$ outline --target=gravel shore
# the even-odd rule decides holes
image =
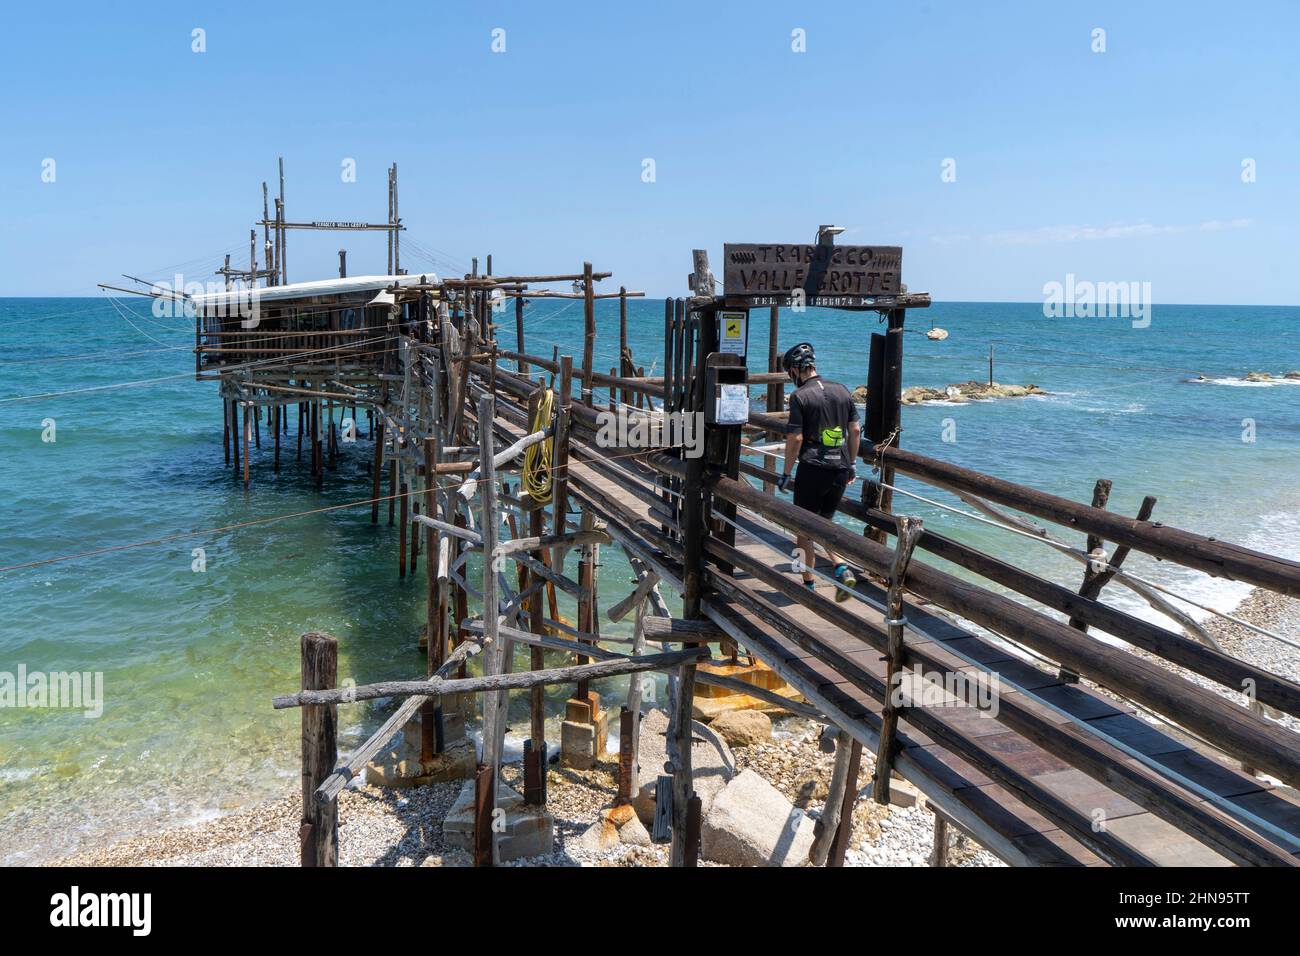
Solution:
[[[295,793],[257,807],[240,810],[194,826],[166,830],[75,854],[54,865],[119,866],[295,866],[298,858],[299,796]],[[344,791],[340,798],[339,859],[343,866],[465,866],[470,862],[466,854],[444,842],[441,823],[460,791],[461,781],[408,789],[362,786]],[[611,802],[616,791],[616,763],[607,762],[583,772],[551,767],[548,785],[548,808],[555,820],[555,848],[551,854],[506,864],[521,866],[666,866],[667,846],[618,847],[594,851],[579,839]],[[778,718],[772,741],[733,750],[738,770],[752,769],[814,818],[822,813],[834,758],[818,748],[819,725],[797,718]],[[933,817],[922,798],[912,807],[881,807],[865,796],[856,803],[847,866],[926,866],[933,844]],[[1290,647],[1234,623],[1215,619],[1205,625],[1228,652],[1292,679],[1300,681],[1300,657]],[[1256,590],[1232,614],[1292,638],[1300,634],[1300,601]],[[949,860],[954,866],[1002,866],[995,857],[962,835],[953,834]],[[1241,696],[1194,674],[1181,672],[1191,680],[1229,696]],[[505,781],[521,788],[518,764],[503,767]],[[861,780],[865,786],[872,773],[872,756],[864,752]],[[1300,730],[1294,718],[1284,717],[1284,724]]]
[[[109,866],[297,866],[300,801],[296,793],[254,808],[245,809],[193,826],[162,831],[79,853],[54,865]],[[460,781],[407,789],[390,789],[366,785],[343,791],[339,806],[339,863],[344,866],[466,866],[470,861],[464,852],[445,843],[441,823],[461,789]],[[587,772],[551,767],[548,783],[548,808],[555,820],[555,848],[551,854],[506,864],[524,866],[667,866],[667,846],[634,847],[619,845],[607,850],[593,850],[579,838],[611,803],[616,791],[616,763],[604,762]],[[738,769],[753,769],[804,811],[818,817],[823,808],[834,758],[818,749],[819,726],[797,718],[779,719],[773,741],[734,750]],[[847,866],[925,866],[933,843],[933,815],[920,804],[907,808],[878,806],[866,796],[858,801]],[[965,838],[956,835],[949,855],[953,866],[998,866],[1000,862]],[[521,787],[519,765],[503,767],[505,781]],[[864,752],[861,782],[870,780],[872,758]]]

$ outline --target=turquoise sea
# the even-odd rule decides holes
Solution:
[[[271,473],[269,447],[254,458],[253,489],[248,495],[222,462],[221,419],[215,384],[193,381],[192,328],[184,319],[154,317],[143,300],[0,298],[0,672],[102,671],[106,706],[98,719],[58,710],[0,709],[0,860],[13,864],[57,857],[91,841],[187,822],[291,791],[297,778],[298,714],[271,710],[270,697],[297,687],[299,633],[318,628],[341,637],[340,676],[365,681],[423,674],[415,637],[423,617],[423,571],[404,582],[396,577],[396,528],[370,525],[368,505],[223,531],[204,531],[367,498],[370,443],[351,445],[319,494],[289,445],[281,475]],[[1114,481],[1111,509],[1133,514],[1145,494],[1158,495],[1157,520],[1300,558],[1300,381],[1280,378],[1300,366],[1300,307],[1154,306],[1148,329],[1124,319],[1045,318],[1040,303],[940,303],[908,320],[918,334],[935,325],[950,332],[943,342],[907,335],[904,384],[936,386],[985,377],[992,344],[997,381],[1038,384],[1050,394],[1028,399],[905,407],[903,446],[1086,502],[1098,476]],[[823,373],[852,387],[866,381],[868,333],[878,328],[874,314],[783,312],[782,348],[804,339],[815,343]],[[1078,584],[1080,567],[1038,544],[901,497],[895,508],[922,516],[928,526],[986,547],[1064,583]],[[580,350],[581,305],[539,300],[528,308],[528,348],[548,355],[559,342]],[[1129,567],[1226,610],[1248,589],[1134,556]],[[632,300],[629,321],[634,353],[649,368],[662,353],[662,301]],[[391,711],[390,702],[344,708],[342,745],[355,744]],[[597,368],[616,365],[617,302],[598,302]],[[613,553],[601,568],[603,594],[622,594],[627,566]],[[766,310],[755,311],[750,354],[766,355]],[[148,541],[159,542],[12,570],[11,566]],[[194,548],[204,549],[207,570],[193,571]],[[1246,382],[1249,372],[1269,372],[1274,382]],[[953,498],[909,484],[910,488],[953,505]],[[1124,591],[1107,598],[1137,610]]]

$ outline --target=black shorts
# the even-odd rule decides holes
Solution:
[[[834,515],[852,474],[849,469],[829,468],[802,462],[798,465],[794,480],[793,500],[796,506],[815,513],[827,519],[833,519]]]

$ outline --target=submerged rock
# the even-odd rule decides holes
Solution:
[[[1244,377],[1244,381],[1251,382],[1267,382],[1272,380],[1272,376],[1266,372],[1249,372]]]

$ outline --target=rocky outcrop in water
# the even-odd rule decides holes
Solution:
[[[902,403],[907,405],[934,401],[963,402],[1032,396],[1049,394],[1034,384],[1023,385],[981,382],[972,380],[947,386],[943,388],[933,388],[918,386],[905,389],[902,395]]]

